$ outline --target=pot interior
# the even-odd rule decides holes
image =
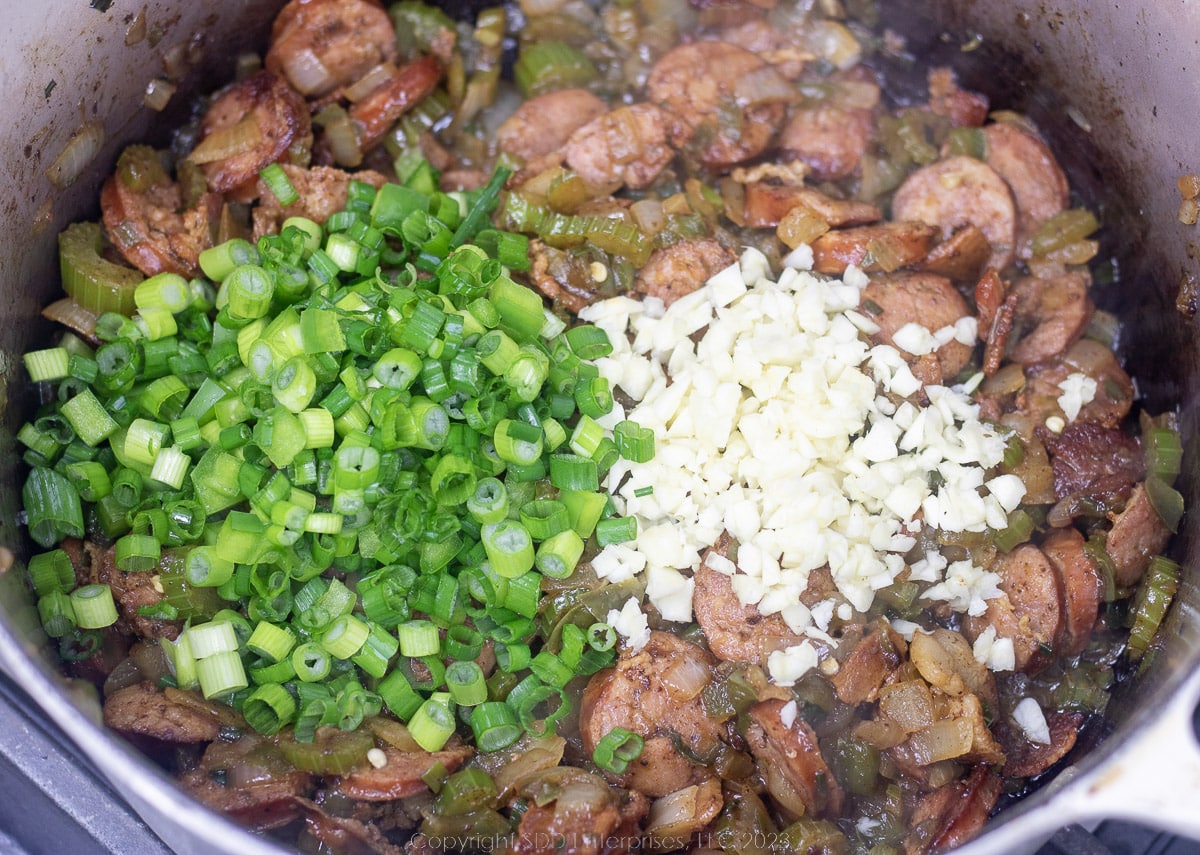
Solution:
[[[988,93],[993,104],[1028,113],[1049,138],[1083,203],[1101,204],[1103,250],[1119,271],[1115,284],[1095,291],[1099,304],[1125,319],[1119,352],[1151,413],[1178,406],[1188,473],[1196,464],[1200,390],[1200,348],[1191,315],[1197,302],[1197,231],[1178,222],[1176,178],[1200,166],[1192,120],[1198,107],[1193,89],[1179,84],[1200,26],[1200,8],[1183,0],[1169,0],[1141,7],[1019,0],[1009,3],[893,0],[880,4],[884,24],[905,36],[911,55],[957,68],[963,87]],[[233,0],[224,3],[180,4],[151,0],[139,8],[122,2],[68,3],[64,0],[13,8],[0,66],[9,84],[0,95],[7,119],[0,131],[2,205],[0,277],[0,542],[20,556],[29,552],[18,519],[23,474],[14,434],[35,405],[22,379],[19,356],[49,335],[39,310],[58,293],[55,235],[69,222],[97,216],[96,189],[125,144],[137,140],[166,141],[161,130],[185,119],[193,97],[232,75],[233,56],[263,44],[278,0]],[[1113,728],[1132,727],[1157,692],[1165,692],[1200,659],[1195,525],[1188,518],[1173,551],[1187,571],[1167,628],[1170,641],[1144,677],[1121,687],[1111,709]],[[63,682],[44,645],[31,603],[17,572],[0,573],[0,633],[9,638],[0,659],[35,695],[53,696],[53,714],[77,740],[98,744],[102,733],[63,701]],[[55,188],[44,173],[83,123],[102,125],[105,143],[70,187]],[[161,776],[141,757],[121,748],[107,757],[140,809],[161,810],[135,794],[161,785]],[[177,73],[180,88],[163,116],[142,105],[147,80]],[[1197,479],[1184,477],[1181,487],[1191,508],[1200,504]],[[186,850],[205,832],[206,815],[176,844]],[[222,833],[245,851],[251,839],[220,823]],[[467,4],[446,3],[452,13],[466,11]],[[911,79],[914,95],[925,80]]]

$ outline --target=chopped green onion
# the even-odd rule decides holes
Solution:
[[[119,424],[110,416],[91,389],[85,389],[61,405],[60,410],[80,439],[89,446],[96,446],[118,430]]]
[[[70,592],[76,585],[75,571],[67,553],[61,549],[56,549],[32,556],[28,563],[28,571],[36,593],[43,597],[53,592]]]
[[[244,700],[242,708],[242,712],[248,724],[259,733],[269,735],[276,733],[293,720],[297,709],[296,702],[283,686],[277,683],[262,684]]]
[[[26,512],[28,529],[33,540],[45,548],[53,547],[66,537],[83,537],[85,531],[80,497],[74,486],[62,475],[52,469],[36,466],[30,472],[22,491],[23,506]]]
[[[152,535],[128,534],[115,541],[114,562],[117,569],[126,572],[145,572],[157,568],[161,558],[161,545]]]
[[[629,764],[641,756],[645,743],[642,737],[623,728],[613,728],[599,741],[593,752],[593,760],[600,769],[618,775],[625,773]]]
[[[482,703],[487,700],[487,689],[483,672],[479,665],[473,661],[461,660],[452,663],[447,667],[445,677],[448,688],[455,703],[461,706],[474,706]]]
[[[100,629],[111,625],[117,621],[118,615],[111,589],[107,584],[90,584],[77,588],[69,594],[77,625],[82,629]]]
[[[220,653],[236,652],[238,645],[238,639],[232,622],[225,620],[214,620],[206,623],[190,626],[187,631],[188,639],[192,654],[198,661]]]
[[[276,663],[284,660],[292,650],[296,642],[295,634],[286,627],[273,624],[266,621],[259,621],[246,643],[247,649],[268,660]]]
[[[513,744],[520,736],[522,732],[515,713],[507,703],[496,701],[485,701],[471,710],[470,723],[478,749],[484,753],[500,750]]]
[[[431,698],[424,701],[408,722],[409,731],[413,738],[424,751],[434,752],[442,749],[454,731],[454,717],[447,705]]]
[[[517,521],[506,519],[496,523],[485,524],[481,530],[481,539],[493,570],[500,576],[511,579],[521,575],[533,567],[535,552],[532,539],[527,529]]]
[[[196,668],[202,693],[206,700],[221,696],[249,687],[249,683],[241,660],[236,651],[226,651],[213,654],[205,658],[197,658]]]
[[[632,421],[624,420],[616,425],[613,430],[613,436],[621,457],[636,463],[643,463],[653,459],[655,447],[655,439],[653,429],[645,428]]]
[[[23,358],[26,369],[32,382],[42,382],[60,379],[69,376],[69,355],[67,349],[60,347],[54,347],[25,353]]]
[[[412,620],[399,625],[397,629],[399,640],[399,648],[402,655],[406,657],[419,657],[436,655],[440,650],[440,641],[437,626],[430,621],[418,620]]]
[[[43,628],[48,636],[52,638],[60,638],[66,635],[76,628],[77,622],[72,601],[67,593],[60,590],[52,590],[38,599],[37,606],[39,617]]]
[[[332,657],[319,645],[313,642],[309,642],[297,646],[292,653],[291,662],[298,679],[307,683],[317,682],[325,679],[331,671],[333,662]]]
[[[611,544],[624,543],[635,539],[637,535],[637,521],[635,517],[615,517],[607,519],[602,519],[596,524],[595,533],[599,545],[603,547]]]
[[[320,643],[322,647],[337,659],[348,659],[355,655],[361,650],[369,635],[371,629],[364,621],[352,615],[342,615],[330,624],[320,638]]]
[[[276,198],[279,204],[285,207],[293,204],[301,198],[280,164],[272,163],[260,170],[259,177],[267,188]]]

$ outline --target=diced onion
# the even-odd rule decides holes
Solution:
[[[197,164],[204,164],[219,161],[242,154],[252,149],[260,143],[261,135],[256,116],[252,111],[233,125],[213,132],[204,138],[190,154],[188,159]]]
[[[764,65],[739,77],[734,86],[734,93],[739,105],[751,107],[767,103],[793,100],[797,94],[794,88],[771,64]]]
[[[323,94],[336,86],[336,82],[330,72],[312,50],[305,49],[289,54],[283,63],[283,70],[290,83],[304,95],[311,96]]]
[[[68,187],[77,179],[87,165],[96,157],[105,140],[105,132],[103,124],[100,120],[93,120],[85,124],[73,135],[64,148],[46,170],[46,176],[55,186],[61,189]]]
[[[709,669],[704,662],[696,658],[680,656],[667,666],[662,675],[662,680],[669,694],[675,699],[681,701],[689,701],[698,696],[710,679]]]
[[[160,111],[166,107],[177,88],[175,84],[163,78],[153,78],[146,86],[143,102],[153,110]]]
[[[361,78],[345,88],[343,92],[346,98],[353,103],[363,100],[368,95],[381,85],[394,77],[397,73],[396,66],[389,62],[384,62],[371,69]]]

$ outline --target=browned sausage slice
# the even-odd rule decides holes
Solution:
[[[1025,364],[1041,362],[1062,353],[1083,335],[1094,312],[1094,306],[1088,294],[1090,278],[1086,272],[1070,271],[1050,279],[1028,277],[1018,280],[1012,287],[1012,293],[1017,296],[1016,319],[1019,329],[1024,331],[1010,354],[1015,361]]]
[[[621,107],[601,115],[574,131],[566,144],[565,162],[587,182],[599,186],[622,183],[633,189],[643,188],[653,182],[675,155],[669,143],[670,115],[650,102]]]
[[[893,214],[895,219],[920,221],[941,229],[943,239],[948,239],[959,229],[967,225],[975,225],[985,234],[992,251],[987,265],[1001,271],[1013,261],[1016,238],[1016,211],[1012,194],[1004,180],[987,164],[969,157],[953,156],[921,168],[906,179],[893,197]]]
[[[839,670],[830,680],[839,698],[843,703],[854,704],[876,700],[884,680],[901,665],[901,657],[892,638],[891,628],[881,621],[870,633],[860,640],[841,664]]]
[[[1114,580],[1117,586],[1127,588],[1134,586],[1141,580],[1153,555],[1161,553],[1170,538],[1170,531],[1150,502],[1143,483],[1135,484],[1122,512],[1108,514],[1113,526],[1107,534],[1106,549],[1115,566]]]
[[[357,170],[353,174],[332,167],[316,166],[309,169],[284,163],[282,168],[299,197],[295,203],[285,207],[279,205],[278,201],[260,180],[259,194],[260,204],[253,211],[254,236],[256,240],[264,235],[278,233],[285,219],[296,216],[305,217],[322,224],[333,214],[345,208],[350,180],[355,180],[367,183],[378,189],[387,181],[386,177],[373,170]]]
[[[1066,177],[1048,147],[1040,140],[1014,125],[1006,123],[994,123],[984,128],[986,140],[986,162],[1009,184],[1016,202],[1018,219],[1017,238],[1022,255],[1026,257],[1028,240],[1044,222],[1065,209],[1069,201],[1069,187]]]
[[[821,235],[812,242],[815,271],[840,276],[851,264],[869,273],[878,272],[888,273],[914,265],[927,255],[936,235],[935,229],[922,223],[904,222],[888,222],[882,224],[832,230]]]
[[[496,135],[501,150],[527,161],[560,150],[575,131],[607,112],[609,108],[601,99],[584,89],[572,88],[544,93],[522,103],[513,114],[498,127]]]
[[[967,225],[955,231],[953,235],[935,246],[928,254],[921,265],[922,269],[957,281],[970,282],[978,278],[991,255],[991,247],[984,233],[976,225]]]
[[[1050,735],[1050,744],[1032,743],[1017,729],[1002,721],[995,726],[997,736],[1004,747],[1006,760],[1002,770],[1004,776],[1018,778],[1036,776],[1047,770],[1065,756],[1075,745],[1085,716],[1077,712],[1048,711],[1045,715]]]
[[[824,106],[796,111],[781,132],[777,145],[784,153],[805,163],[811,168],[815,179],[832,181],[848,177],[856,172],[869,143],[874,129],[873,114],[870,110]]]
[[[904,855],[917,855],[946,852],[974,838],[983,827],[1001,792],[1002,780],[985,764],[978,764],[966,779],[939,788],[921,798],[909,823],[910,831],[904,842]]]
[[[694,573],[693,607],[696,620],[703,631],[710,648],[719,659],[765,665],[770,653],[799,644],[802,638],[792,632],[779,614],[763,616],[756,607],[743,605],[734,592],[729,577],[708,567],[703,559]],[[724,556],[730,544],[729,534],[723,534],[717,545],[710,549]]]
[[[361,150],[367,151],[380,143],[388,130],[402,115],[432,92],[441,80],[442,72],[441,64],[435,57],[426,55],[399,68],[386,80],[373,90],[364,98],[351,106],[348,114],[356,124]]]
[[[653,251],[645,266],[638,271],[635,280],[635,290],[643,294],[660,298],[668,305],[703,286],[708,279],[736,261],[736,257],[713,238],[687,240]]]
[[[783,721],[782,712],[786,704],[783,700],[773,699],[757,703],[749,709],[749,716],[752,723],[747,730],[746,738],[752,753],[759,762],[767,767],[767,773],[779,771],[803,802],[807,813],[835,816],[841,811],[844,794],[822,756],[815,732],[804,720],[798,717],[789,725]]]
[[[786,108],[781,101],[742,106],[734,123],[721,116],[723,105],[737,104],[736,91],[739,82],[762,72],[765,61],[749,51],[731,44],[711,41],[700,41],[678,46],[669,51],[655,64],[647,80],[647,92],[649,100],[663,107],[681,120],[683,133],[676,142],[696,140],[701,163],[714,168],[736,164],[757,156],[767,148],[784,116]]]
[[[963,623],[968,636],[973,640],[989,625],[994,627],[998,637],[1012,639],[1017,670],[1034,671],[1044,668],[1049,659],[1047,652],[1058,638],[1063,622],[1062,595],[1058,576],[1046,555],[1035,546],[1025,544],[1000,558],[994,569],[1001,577],[999,585],[1003,595],[987,601],[987,609],[982,616],[968,616]]]
[[[103,710],[104,721],[107,726],[128,736],[145,737],[167,743],[184,744],[210,742],[216,739],[220,732],[220,721],[192,707],[174,703],[151,683],[143,682],[117,690],[105,699]]]
[[[807,207],[833,228],[874,223],[881,219],[882,214],[877,206],[852,200],[837,200],[811,188],[787,185],[776,185],[756,180],[745,186],[744,213],[747,225],[754,228],[776,227],[792,209],[801,206]]]
[[[264,63],[267,70],[287,77],[293,87],[308,97],[320,97],[357,80],[378,64],[397,59],[396,34],[387,13],[376,0],[291,0],[278,14],[273,23],[270,44]]]
[[[100,203],[105,230],[115,247],[130,264],[149,276],[164,272],[177,273],[189,277],[198,274],[198,254],[212,245],[214,227],[220,216],[221,200],[216,193],[204,193],[192,208],[183,211],[182,189],[166,173],[153,150],[144,146],[131,146],[122,153],[117,172],[106,180],[101,190]],[[133,175],[133,183],[126,182]]]
[[[1061,644],[1062,652],[1069,657],[1079,654],[1086,646],[1098,616],[1103,593],[1103,583],[1098,569],[1084,548],[1085,542],[1081,534],[1073,528],[1052,531],[1040,546],[1059,575],[1064,596],[1065,616]]]
[[[312,131],[309,110],[302,97],[280,78],[265,70],[233,84],[216,98],[201,121],[199,142],[192,158],[200,163],[210,188],[215,192],[224,193],[256,179],[261,169],[285,157],[293,146],[310,140]],[[247,136],[245,146],[229,156],[208,159],[221,152],[208,153],[213,145],[210,139],[217,133],[240,134],[235,128],[240,125]],[[210,140],[210,146],[206,148],[205,140]]]
[[[1116,501],[1128,495],[1133,485],[1145,477],[1145,466],[1139,440],[1118,429],[1103,427],[1097,424],[1075,421],[1057,435],[1043,429],[1039,433],[1049,453],[1054,479],[1055,496],[1060,499],[1082,496],[1102,497],[1109,501]]]
[[[712,776],[710,770],[680,754],[676,747],[677,740],[694,757],[707,757],[720,745],[721,725],[706,714],[700,695],[685,700],[678,697],[664,677],[672,668],[685,664],[712,667],[716,661],[700,647],[669,633],[654,631],[642,651],[622,655],[615,666],[591,677],[581,700],[579,724],[583,748],[590,756],[601,739],[617,726],[644,737],[645,746],[640,757],[631,764],[623,777],[629,787],[654,797],[662,796]]]
[[[428,786],[423,779],[436,764],[441,763],[449,773],[455,771],[474,754],[472,748],[460,744],[452,744],[436,752],[406,751],[390,746],[383,748],[386,760],[382,767],[377,768],[372,765],[364,765],[337,779],[337,788],[349,798],[360,801],[389,801],[409,797],[428,790]]]
[[[1134,396],[1132,380],[1120,365],[1112,350],[1097,341],[1084,338],[1074,343],[1063,355],[1026,368],[1027,385],[1021,409],[1036,423],[1044,423],[1046,418],[1053,415],[1064,415],[1056,399],[1063,393],[1060,385],[1070,374],[1079,372],[1095,380],[1097,385],[1094,400],[1083,405],[1076,419],[1110,428],[1118,428],[1131,409]]]
[[[908,323],[916,323],[932,331],[951,325],[970,314],[966,302],[949,280],[929,273],[907,273],[890,276],[873,278],[862,293],[863,306],[872,303],[879,311],[870,310],[872,319],[881,328],[874,338],[887,344],[894,344],[894,334]],[[970,361],[971,348],[953,339],[934,352],[943,378],[952,378]]]

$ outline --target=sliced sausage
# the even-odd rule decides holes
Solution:
[[[1011,293],[1017,297],[1016,314],[1018,338],[1011,354],[1013,360],[1025,364],[1038,363],[1062,353],[1083,335],[1094,312],[1094,306],[1089,296],[1090,277],[1084,271],[1070,271],[1050,279],[1031,277],[1022,278],[1013,284]]]
[[[529,786],[529,808],[522,813],[517,831],[508,848],[515,855],[615,855],[626,850],[617,843],[618,831],[626,820],[616,791],[600,778],[579,769],[561,767],[534,777],[535,784]],[[556,793],[557,797],[547,802],[546,793]],[[639,804],[645,809],[644,798]]]
[[[125,572],[115,568],[115,549],[85,541],[83,546],[85,559],[82,565],[76,565],[76,574],[81,584],[106,584],[110,586],[120,617],[115,627],[122,633],[149,639],[162,638],[175,639],[182,628],[182,621],[167,621],[138,614],[141,608],[152,609],[163,601],[164,594],[155,572]]]
[[[922,269],[957,281],[968,282],[977,280],[991,256],[991,246],[981,229],[974,225],[967,225],[955,231],[953,235],[934,246],[920,265]]]
[[[919,169],[905,180],[895,194],[892,204],[894,219],[919,221],[940,228],[943,239],[949,239],[959,228],[974,224],[985,234],[992,251],[987,266],[1001,271],[1013,261],[1015,246],[1016,210],[1012,194],[1004,180],[988,165],[971,157],[953,156]]]
[[[221,198],[215,193],[204,193],[192,208],[184,210],[181,189],[163,169],[153,150],[143,146],[133,146],[122,153],[117,172],[106,180],[101,190],[100,203],[105,231],[120,254],[132,265],[149,277],[167,271],[189,277],[198,275],[198,253],[213,245],[213,233],[220,216]],[[136,170],[137,177],[132,185],[126,177],[131,170]],[[122,168],[127,162],[130,170]]]
[[[1032,743],[1017,729],[1002,720],[994,726],[997,737],[1004,747],[1006,760],[1001,771],[1005,777],[1016,778],[1034,777],[1044,772],[1068,754],[1074,746],[1085,718],[1083,714],[1076,712],[1048,711],[1045,716],[1050,736],[1050,744]]]
[[[838,200],[811,188],[789,185],[775,185],[760,180],[746,184],[744,200],[744,215],[747,225],[754,228],[776,227],[792,209],[803,206],[809,209],[833,228],[874,223],[881,219],[882,214],[876,206],[852,200]]]
[[[284,826],[300,818],[304,812],[296,797],[308,794],[314,785],[311,774],[294,769],[272,744],[253,733],[245,733],[233,742],[216,740],[206,749],[198,767],[180,776],[179,782],[185,790],[210,808],[226,815],[255,830],[264,831]],[[228,773],[235,771],[245,780],[231,781]]]
[[[500,150],[527,161],[561,150],[575,131],[607,112],[609,108],[601,99],[584,89],[572,88],[544,93],[522,103],[513,114],[498,127],[496,135]]]
[[[222,194],[255,180],[263,168],[284,158],[295,144],[311,144],[311,123],[309,111],[302,97],[279,77],[265,70],[228,86],[212,103],[201,122],[199,142],[195,154],[211,190]],[[206,139],[219,132],[227,132],[244,122],[253,129],[246,147],[231,155],[213,160],[199,157],[204,148]]]
[[[348,797],[360,801],[388,801],[409,797],[429,790],[424,778],[439,762],[449,773],[457,770],[473,753],[473,749],[456,741],[437,752],[406,751],[390,746],[383,748],[386,760],[383,766],[377,768],[373,765],[362,765],[336,780],[336,787]]]
[[[910,830],[904,841],[904,855],[921,855],[945,852],[965,843],[976,836],[986,822],[1001,793],[1002,781],[986,764],[978,764],[965,780],[943,786],[923,797],[918,803],[909,824]]]
[[[216,739],[220,732],[220,723],[211,716],[189,706],[174,703],[151,683],[143,682],[117,690],[105,699],[103,710],[104,721],[107,726],[128,736],[148,738],[167,743],[190,744],[210,742]]]
[[[770,770],[780,772],[797,795],[803,800],[807,814],[837,816],[841,810],[844,794],[823,757],[814,730],[799,716],[789,725],[784,722],[782,712],[786,704],[777,698],[757,703],[749,709],[750,725],[747,730],[746,739],[753,756]]]
[[[349,115],[356,125],[360,147],[365,152],[379,144],[387,132],[399,118],[433,91],[441,81],[442,69],[440,61],[432,56],[426,55],[400,67],[386,80],[349,108]]]
[[[1103,595],[1103,584],[1098,568],[1085,550],[1085,540],[1079,532],[1071,528],[1052,531],[1041,544],[1041,548],[1057,572],[1062,586],[1065,618],[1061,640],[1061,651],[1068,656],[1074,656],[1082,652],[1089,640],[1098,615]]]
[[[754,605],[743,605],[734,592],[729,577],[708,567],[702,559],[694,574],[693,610],[710,648],[719,659],[765,665],[769,654],[799,644],[802,638],[792,632],[779,614],[763,616]],[[729,535],[724,533],[716,546],[711,549],[724,556],[730,545]]]
[[[684,240],[674,245],[653,251],[645,266],[640,269],[635,278],[635,290],[643,294],[660,298],[668,305],[703,286],[709,278],[735,262],[737,257],[712,238]]]
[[[994,569],[1001,577],[999,585],[1003,595],[987,601],[987,609],[982,616],[967,616],[963,627],[972,642],[988,626],[993,626],[998,637],[1012,639],[1017,670],[1033,672],[1045,667],[1049,660],[1049,652],[1057,639],[1063,623],[1062,593],[1058,576],[1046,555],[1035,546],[1025,544],[1000,557]]]
[[[832,230],[821,235],[812,242],[815,271],[840,276],[851,264],[869,273],[890,273],[902,268],[913,266],[926,257],[935,239],[936,229],[922,223],[906,222],[889,222],[879,224]]]
[[[623,654],[615,666],[593,676],[586,687],[581,702],[579,724],[584,749],[590,756],[601,739],[617,726],[644,737],[645,746],[640,757],[630,764],[624,778],[629,787],[653,797],[662,796],[712,776],[708,769],[678,752],[676,743],[685,748],[692,757],[708,758],[720,743],[720,724],[706,715],[700,695],[684,702],[673,693],[663,676],[682,660],[698,662],[707,667],[715,666],[715,660],[700,647],[669,633],[653,631],[645,648],[636,653]]]
[[[873,338],[893,346],[895,333],[907,324],[916,323],[932,331],[951,325],[970,314],[965,301],[949,280],[928,273],[908,273],[873,278],[862,293],[862,304],[872,303],[880,311],[871,313],[872,320],[881,328]],[[971,356],[971,348],[954,339],[937,349],[935,353],[942,378],[952,378],[967,365]]]
[[[1090,422],[1109,428],[1117,428],[1129,413],[1134,399],[1133,381],[1120,365],[1114,353],[1102,344],[1090,339],[1080,339],[1062,355],[1025,369],[1026,382],[1021,409],[1037,423],[1042,423],[1052,415],[1062,416],[1063,412],[1057,400],[1062,394],[1061,383],[1072,373],[1082,373],[1096,381],[1096,391],[1092,400],[1082,406],[1076,421]]]
[[[833,181],[848,177],[857,171],[869,144],[874,130],[874,119],[872,111],[864,109],[846,109],[830,105],[796,111],[782,129],[777,145],[784,153],[807,164],[817,179]]]
[[[286,77],[293,87],[307,97],[314,98],[329,94],[339,87],[356,81],[377,65],[397,58],[396,34],[386,11],[376,0],[291,0],[274,19],[270,43],[264,63],[267,70]]]
[[[1124,588],[1132,587],[1140,581],[1147,568],[1151,557],[1162,552],[1170,537],[1170,531],[1150,502],[1144,484],[1135,484],[1122,512],[1108,514],[1112,524],[1106,540],[1106,550],[1115,565],[1114,579],[1117,586]]]
[[[594,185],[624,184],[633,189],[640,189],[652,183],[675,155],[669,141],[671,118],[667,112],[654,104],[641,103],[620,107],[595,118],[572,133],[565,147],[565,162],[586,181]]]
[[[977,127],[982,125],[988,116],[989,104],[987,97],[980,93],[960,89],[955,75],[952,69],[945,67],[939,67],[930,70],[928,74],[928,83],[930,96],[929,105],[931,112],[948,118],[955,126],[966,127]]]
[[[1060,499],[1083,496],[1102,497],[1111,500],[1122,499],[1129,494],[1134,484],[1144,479],[1145,467],[1139,440],[1117,429],[1103,427],[1097,424],[1075,421],[1058,434],[1043,429],[1039,434],[1048,451],[1054,478],[1055,495]]]
[[[308,799],[297,797],[295,802],[305,811],[305,831],[319,843],[323,852],[337,853],[341,855],[405,855],[406,850],[390,842],[378,824],[365,822],[352,817],[337,816],[328,812],[320,805]]]
[[[901,657],[893,638],[893,633],[886,623],[882,623],[861,639],[841,664],[837,673],[830,678],[839,699],[844,703],[852,705],[876,700],[883,682],[901,665]]]
[[[741,107],[734,123],[721,114],[731,104],[737,104],[736,91],[738,81],[760,72],[765,66],[764,60],[747,50],[723,42],[701,41],[678,46],[669,51],[655,64],[647,79],[647,92],[649,100],[661,106],[678,118],[683,126],[678,142],[694,141],[698,158],[706,166],[717,168],[743,162],[760,154],[767,148],[784,116],[786,108],[782,102],[771,102]]]
[[[1010,123],[993,123],[984,128],[986,140],[986,161],[1008,184],[1013,194],[1017,209],[1017,239],[1023,258],[1028,253],[1026,243],[1045,221],[1066,209],[1069,202],[1069,186],[1065,175],[1047,146],[1033,135]]]
[[[345,208],[350,180],[366,182],[378,190],[387,180],[385,176],[372,170],[359,170],[352,174],[332,167],[318,166],[307,169],[298,166],[283,164],[282,168],[299,197],[296,202],[286,207],[280,206],[278,201],[260,180],[259,194],[260,204],[253,211],[254,236],[256,240],[267,234],[277,234],[287,218],[298,216],[308,218],[318,223],[325,223],[331,215]]]

